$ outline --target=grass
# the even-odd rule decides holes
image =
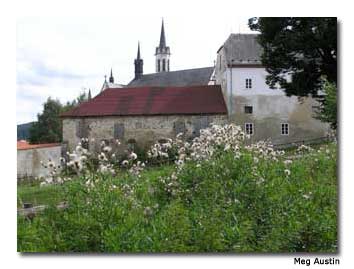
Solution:
[[[30,203],[34,206],[41,205],[58,204],[63,198],[63,186],[59,185],[47,185],[39,188],[39,184],[31,184],[19,183],[17,187],[17,207],[21,209],[24,203]]]
[[[56,201],[64,198],[70,206],[64,210],[58,210],[53,207],[48,208],[45,213],[31,220],[18,217],[18,252],[75,252],[156,253],[165,252],[172,253],[208,252],[249,253],[328,252],[337,252],[337,210],[336,145],[328,144],[319,152],[315,151],[304,154],[302,158],[295,158],[292,164],[284,165],[283,160],[275,161],[260,159],[256,164],[252,154],[245,152],[239,160],[229,153],[223,153],[208,161],[197,164],[193,162],[186,164],[177,176],[173,176],[174,166],[163,166],[146,169],[138,179],[125,172],[115,177],[96,174],[92,178],[81,177],[60,186],[51,186],[45,189],[32,186],[21,186],[18,195],[37,202]],[[86,184],[89,178],[95,186],[89,189]],[[286,176],[285,168],[292,172]]]

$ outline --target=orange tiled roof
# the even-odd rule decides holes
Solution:
[[[36,144],[29,144],[27,141],[23,140],[19,140],[21,141],[17,141],[17,150],[23,150],[39,148],[51,147],[58,146],[61,144],[59,143],[54,143]]]

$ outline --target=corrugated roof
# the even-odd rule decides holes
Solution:
[[[224,44],[219,50],[223,48],[225,52],[225,56],[229,64],[238,64],[236,65],[245,64],[261,64],[262,47],[260,45],[257,40],[257,34],[231,34]]]
[[[17,150],[23,150],[39,148],[45,148],[49,147],[60,146],[60,143],[55,143],[37,144],[29,144],[27,141],[23,140],[19,140],[21,141],[17,141]]]
[[[175,87],[147,87],[133,88],[107,89],[94,98],[69,111],[62,114],[61,117],[79,117],[102,116],[122,116],[163,115],[186,114],[226,114],[227,110],[224,101],[220,85],[213,85],[211,86]]]
[[[133,79],[128,85],[128,87],[155,86],[164,87],[174,86],[177,87],[191,86],[200,85],[207,85],[213,73],[214,67],[206,67],[204,68],[200,68],[184,70],[164,72],[149,74],[142,75],[139,79]]]

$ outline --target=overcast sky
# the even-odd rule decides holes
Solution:
[[[105,74],[109,75],[111,66],[116,83],[127,84],[134,76],[134,61],[137,51],[137,44],[140,40],[142,58],[144,62],[144,74],[155,72],[155,60],[154,53],[159,41],[162,17],[154,16],[145,17],[139,16],[117,16],[115,17],[71,17],[37,18],[25,17],[17,20],[17,103],[16,108],[17,124],[36,120],[37,113],[42,112],[42,105],[49,96],[64,102],[75,99],[85,89],[91,89],[92,95],[98,94],[103,83]],[[192,16],[170,16],[164,17],[166,41],[171,50],[170,71],[185,69],[212,66],[218,49],[232,32],[239,33],[252,32],[247,28],[248,17],[232,17],[222,16],[216,19],[210,17]]]

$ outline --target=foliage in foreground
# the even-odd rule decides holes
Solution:
[[[48,209],[41,215],[30,220],[18,217],[18,252],[58,252],[225,252],[337,252],[337,208],[336,145],[330,144],[318,150],[299,151],[292,157],[278,156],[276,160],[265,158],[243,147],[237,156],[232,152],[222,150],[205,160],[187,162],[171,175],[171,169],[163,169],[158,173],[154,170],[145,170],[137,177],[130,173],[118,176],[100,173],[84,174],[73,180],[65,182],[62,186],[69,207],[64,210],[58,210],[53,207]]]

